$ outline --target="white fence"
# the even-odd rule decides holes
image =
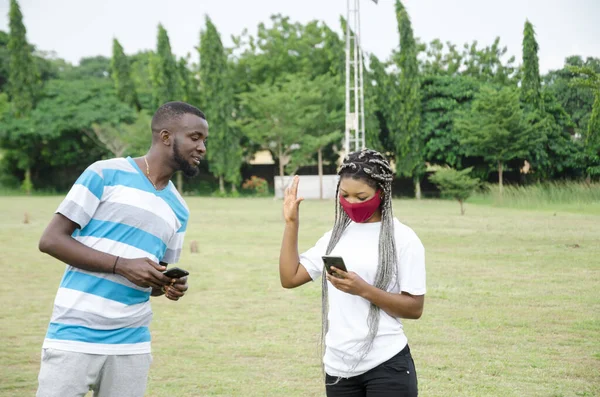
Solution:
[[[320,192],[319,185],[319,175],[299,175],[298,197],[303,197],[306,199],[319,199]],[[323,199],[334,199],[339,176],[337,175],[323,175],[322,179],[323,189]],[[282,199],[283,197],[283,191],[291,182],[294,176],[283,176],[283,190],[282,187],[282,179],[279,175],[274,178],[275,198]]]

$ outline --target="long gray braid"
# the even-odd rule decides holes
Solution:
[[[398,281],[396,248],[394,234],[392,203],[392,190],[393,172],[389,163],[381,153],[367,148],[360,151],[351,153],[345,158],[338,171],[340,178],[336,190],[336,199],[339,197],[340,182],[344,176],[362,180],[376,190],[381,189],[383,193],[383,200],[381,206],[382,217],[379,241],[379,253],[378,264],[374,286],[385,291],[393,280]],[[337,199],[335,209],[335,220],[330,240],[326,252],[328,256],[339,241],[345,230],[351,221]],[[372,348],[374,340],[378,330],[380,315],[380,308],[371,303],[367,320],[369,331],[365,343],[360,350],[361,356],[355,365],[363,359]],[[322,277],[322,323],[321,348],[323,353],[325,338],[328,328],[328,284],[326,278],[326,273],[324,269]]]

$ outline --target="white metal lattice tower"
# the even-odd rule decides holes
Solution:
[[[345,131],[344,150],[346,154],[355,151],[363,149],[365,145],[364,97],[363,70],[363,56],[360,44],[360,0],[347,0],[346,51],[346,77],[345,108],[346,112],[345,123]],[[378,0],[373,0],[376,4]]]

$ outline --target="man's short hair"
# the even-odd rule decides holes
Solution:
[[[172,101],[164,104],[157,109],[153,116],[151,124],[151,128],[153,132],[159,132],[172,122],[178,119],[185,114],[192,114],[206,120],[204,113],[194,106],[184,102]]]

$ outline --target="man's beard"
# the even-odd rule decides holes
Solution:
[[[180,152],[178,147],[177,140],[174,140],[173,145],[173,159],[179,168],[183,173],[187,177],[192,177],[196,176],[199,172],[199,167],[191,165],[189,161],[184,158]]]

